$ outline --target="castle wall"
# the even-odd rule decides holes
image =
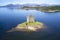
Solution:
[[[27,22],[34,22],[35,20],[33,16],[32,15],[28,15],[30,16],[27,16]]]

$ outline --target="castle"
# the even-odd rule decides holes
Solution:
[[[27,18],[27,22],[34,22],[35,20],[34,16],[32,15],[28,15]]]

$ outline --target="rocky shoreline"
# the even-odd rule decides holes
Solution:
[[[45,29],[47,27],[44,27],[44,24],[39,22],[35,22],[35,24],[31,23],[28,23],[26,26],[26,21],[25,23],[19,24],[14,28],[13,28],[9,31],[7,32],[19,31],[24,31],[28,32],[35,31],[42,29]]]

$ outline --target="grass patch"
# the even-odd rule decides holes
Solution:
[[[35,26],[33,25],[41,24],[41,22],[36,22],[38,21],[34,22],[25,22],[19,25],[22,27],[26,27],[28,25]]]

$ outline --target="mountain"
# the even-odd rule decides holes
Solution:
[[[18,9],[24,6],[21,5],[19,4],[7,4],[9,5],[1,6],[0,7],[7,7],[13,9],[14,8]]]
[[[19,4],[7,4],[9,5],[1,6],[0,5],[0,9],[2,7],[6,7],[12,9],[20,9],[24,7],[31,7],[36,6],[34,7],[39,6],[41,5],[39,4],[21,4],[23,5]]]
[[[26,4],[9,4],[1,7],[18,7],[29,6],[56,6],[53,4],[39,4],[33,3],[30,3]]]
[[[30,7],[35,7],[34,9],[38,9],[36,8],[40,9],[38,8],[42,9],[40,8],[45,9],[47,8],[45,7],[57,6],[59,6],[60,8],[60,5],[55,5],[51,4],[53,5],[47,4],[37,4],[35,3],[31,4],[33,3],[29,3],[27,4],[9,4],[4,6],[0,6],[0,9],[2,7],[6,7],[12,9],[21,9],[25,8],[26,9]],[[30,8],[30,9],[31,9],[32,8]]]
[[[6,5],[6,7],[15,8],[19,8],[24,7],[22,5],[18,4],[10,4]]]
[[[25,6],[40,6],[40,4],[22,4]]]
[[[41,5],[47,6],[47,4],[7,4],[9,5],[1,6],[2,7],[19,7],[28,6],[32,6],[30,7],[35,6],[43,6]]]

